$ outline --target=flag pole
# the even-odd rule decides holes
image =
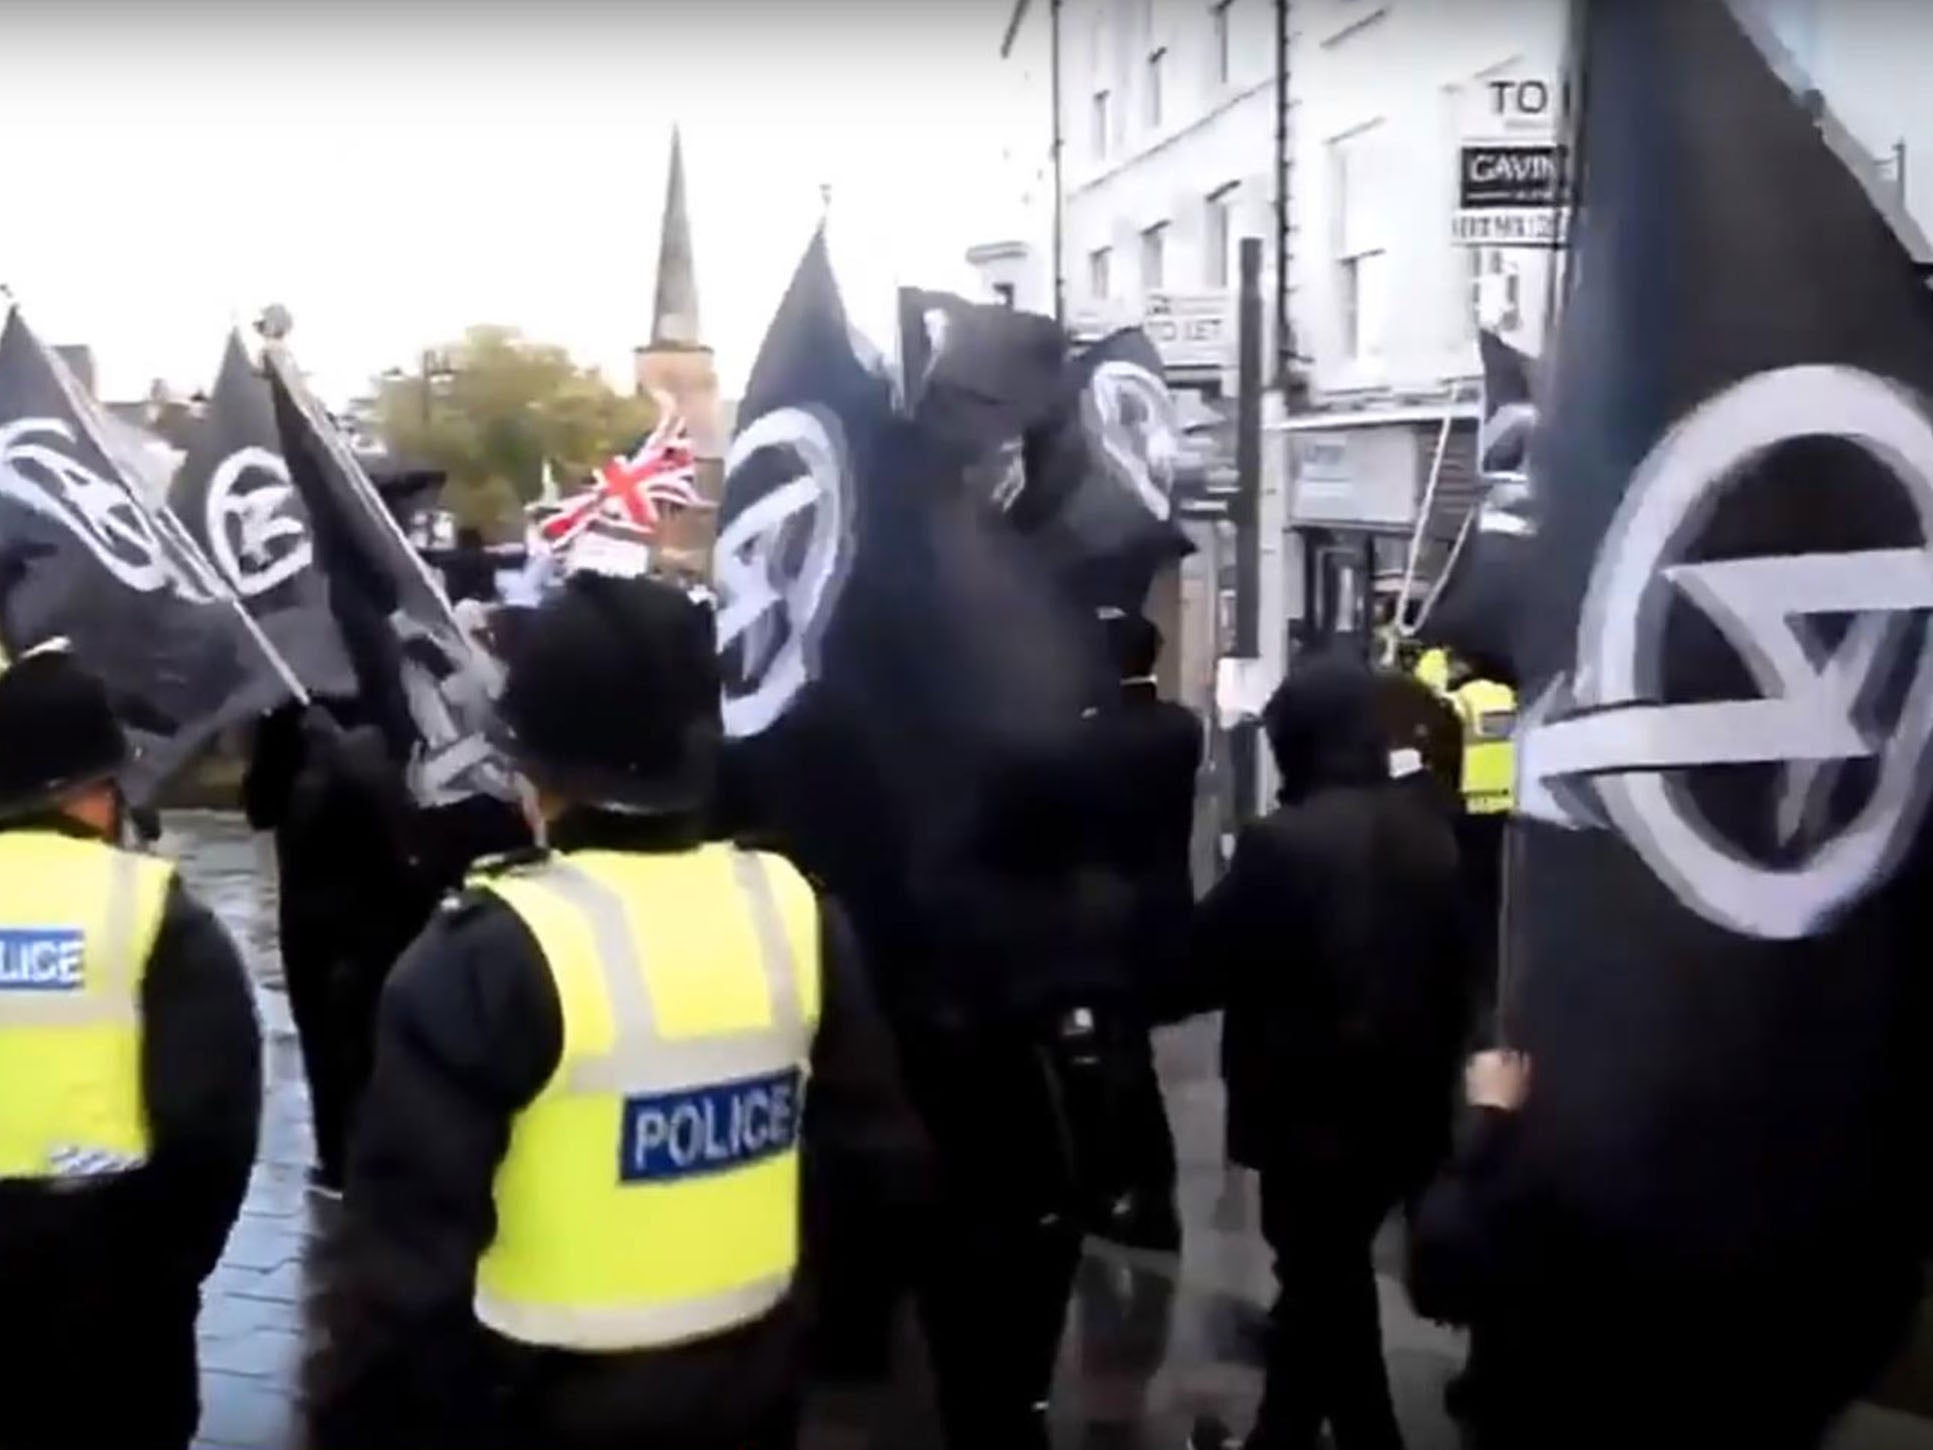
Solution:
[[[500,669],[456,619],[444,587],[418,553],[409,544],[385,508],[362,467],[294,367],[293,356],[279,333],[264,332],[263,360],[296,405],[308,418],[316,435],[338,470],[357,484],[357,506],[376,520],[377,526],[393,534],[400,551],[436,603],[449,634],[477,676],[494,689],[500,679]]]
[[[1422,538],[1433,509],[1458,404],[1461,399],[1462,385],[1454,383],[1447,401],[1426,487],[1409,543],[1402,580],[1396,603],[1395,627],[1390,633],[1383,660],[1385,667],[1395,664],[1402,641],[1412,638],[1427,616],[1427,609],[1412,622],[1410,618],[1409,593],[1414,585]],[[1447,563],[1441,577],[1447,577],[1450,568]],[[1460,550],[1463,535],[1461,531],[1457,542]],[[1426,605],[1434,601],[1434,592]]]
[[[92,431],[95,443],[121,474],[128,492],[189,566],[197,584],[213,598],[224,601],[234,612],[248,635],[297,703],[306,706],[313,702],[310,692],[226,580],[222,578],[166,502],[150,502],[139,486],[140,470],[121,451],[110,430],[104,426],[100,405],[75,379],[62,358],[34,333],[29,333],[71,405]]]

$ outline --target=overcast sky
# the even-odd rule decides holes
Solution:
[[[704,326],[728,394],[740,388],[770,314],[832,187],[832,246],[853,315],[883,346],[896,282],[967,287],[964,248],[1002,230],[1001,154],[1034,125],[1002,76],[998,48],[1010,0],[693,0],[343,0],[298,4],[266,0],[0,1],[0,278],[49,342],[90,342],[108,398],[138,397],[156,375],[190,387],[211,382],[227,325],[279,300],[295,315],[294,349],[332,403],[474,322],[504,323],[566,347],[628,385],[630,348],[648,337],[670,125],[682,123]]]

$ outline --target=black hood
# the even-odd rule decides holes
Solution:
[[[1299,662],[1265,707],[1262,720],[1281,778],[1280,799],[1289,803],[1325,787],[1371,784],[1388,780],[1388,746],[1377,720],[1375,679],[1362,663],[1347,657],[1319,657]]]

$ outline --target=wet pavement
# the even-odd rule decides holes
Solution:
[[[1165,1033],[1158,1050],[1179,1152],[1186,1248],[1179,1264],[1096,1249],[1084,1264],[1065,1340],[1055,1402],[1061,1450],[1177,1450],[1197,1414],[1210,1411],[1245,1426],[1259,1394],[1262,1314],[1271,1281],[1260,1241],[1253,1181],[1225,1170],[1220,1159],[1222,1105],[1211,1028],[1196,1026]],[[299,1365],[321,1331],[307,1313],[326,1268],[330,1206],[304,1191],[312,1150],[298,1051],[276,954],[272,860],[236,818],[203,813],[171,815],[164,847],[182,858],[189,881],[223,919],[249,958],[264,1028],[268,1088],[262,1146],[245,1207],[220,1266],[206,1286],[200,1333],[204,1408],[199,1445],[212,1450],[296,1450],[303,1442]],[[1411,1450],[1457,1450],[1458,1436],[1442,1410],[1442,1388],[1461,1362],[1461,1337],[1415,1318],[1393,1276],[1382,1278],[1385,1339],[1398,1411]],[[937,1446],[916,1368],[910,1368],[893,1396],[815,1399],[802,1450],[926,1450]],[[1850,1416],[1831,1450],[1933,1450],[1933,1421],[1863,1405]],[[1393,1235],[1384,1266],[1395,1269]]]

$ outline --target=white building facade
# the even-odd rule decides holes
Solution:
[[[1237,250],[1243,236],[1262,238],[1266,368],[1275,385],[1265,480],[1287,496],[1277,514],[1298,541],[1264,540],[1286,576],[1269,582],[1289,612],[1363,627],[1376,580],[1388,591],[1435,478],[1425,566],[1439,559],[1473,493],[1480,325],[1533,355],[1542,352],[1550,299],[1552,252],[1512,228],[1529,210],[1485,212],[1492,169],[1555,154],[1570,5],[1536,0],[1017,0],[1000,37],[1018,104],[1039,119],[1033,139],[1010,148],[1014,210],[972,255],[993,296],[1064,317],[1079,331],[1098,332],[1183,308],[1222,312],[1218,358],[1186,351],[1171,380],[1232,398]],[[1886,0],[1742,0],[1794,89],[1819,91],[1823,124],[1905,234],[1933,221],[1933,92],[1916,70],[1933,48],[1933,7]],[[1289,317],[1288,345],[1278,354],[1273,334],[1279,304]]]

